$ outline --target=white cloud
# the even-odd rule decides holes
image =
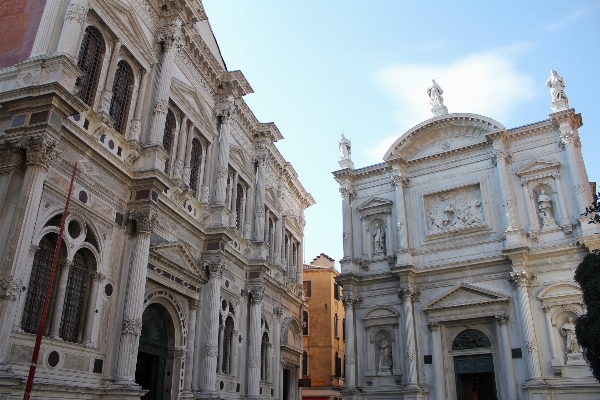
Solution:
[[[456,60],[448,64],[396,64],[387,66],[375,74],[376,81],[387,91],[397,103],[396,117],[399,127],[397,135],[380,139],[378,143],[364,150],[370,161],[380,162],[385,152],[400,135],[413,126],[431,117],[429,100],[426,90],[434,77],[444,91],[444,103],[448,108],[450,113],[473,113],[491,117],[501,122],[506,119],[510,112],[524,102],[531,100],[534,96],[534,82],[531,76],[517,70],[514,60],[517,55],[528,50],[530,46],[526,44],[517,44],[505,48],[473,54]]]
[[[581,10],[576,10],[563,20],[547,25],[546,29],[550,31],[556,31],[567,25],[568,25],[574,22],[580,18],[585,15],[585,14],[584,10],[579,9]]]

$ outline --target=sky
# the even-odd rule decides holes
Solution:
[[[284,157],[294,166],[301,182],[317,203],[306,211],[304,259],[307,263],[322,252],[338,260],[342,259],[342,214],[339,187],[330,173],[339,169],[338,141],[341,132],[352,141],[352,159],[356,168],[380,163],[388,147],[407,130],[432,116],[426,91],[433,78],[444,89],[444,103],[451,112],[468,112],[490,117],[511,128],[547,119],[550,109],[550,92],[544,85],[553,68],[564,78],[570,106],[582,115],[584,126],[579,130],[584,159],[590,181],[600,181],[599,89],[600,41],[600,1],[340,1],[336,0],[268,1],[203,0],[203,5],[229,71],[241,70],[255,92],[244,97],[260,122],[275,122],[285,139],[275,143]]]

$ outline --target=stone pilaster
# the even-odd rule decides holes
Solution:
[[[499,347],[503,371],[506,381],[505,393],[506,393],[508,399],[518,399],[517,389],[517,385],[512,357],[509,335],[508,325],[509,315],[502,315],[500,316],[496,316],[499,340]]]
[[[233,94],[223,94],[220,97],[215,110],[217,116],[220,117],[220,128],[219,139],[215,188],[214,199],[214,204],[218,206],[226,206],[226,198],[229,158],[229,147],[231,123],[235,112],[235,102]]]
[[[213,144],[208,142],[206,152],[206,160],[203,160],[204,170],[202,185],[200,190],[200,194],[199,201],[205,204],[209,202],[210,193],[210,189],[212,162]]]
[[[153,114],[150,134],[148,140],[149,144],[162,146],[163,135],[168,109],[168,105],[170,94],[170,88],[176,48],[182,47],[184,43],[181,28],[181,20],[175,19],[167,22],[158,35],[158,41],[164,43],[165,49],[161,66],[161,70],[156,87],[156,95],[153,107]]]
[[[177,152],[176,160],[174,165],[173,174],[174,179],[182,179],[185,155],[187,142],[187,123],[188,117],[185,115],[183,115],[180,126],[179,134],[179,138]]]
[[[416,358],[416,351],[412,302],[412,298],[415,293],[410,289],[402,289],[399,294],[402,299],[402,302],[404,325],[405,348],[406,374],[406,383],[407,389],[419,389],[418,382]]]
[[[204,267],[208,269],[209,275],[209,288],[207,310],[207,324],[208,328],[203,350],[203,366],[201,384],[201,391],[207,394],[211,394],[215,392],[215,385],[217,364],[218,350],[219,317],[220,299],[220,292],[221,280],[224,266],[222,260],[215,260],[204,263]]]
[[[345,369],[346,389],[354,389],[356,386],[356,340],[354,316],[354,309],[357,303],[357,298],[349,294],[343,296],[342,301],[345,311],[345,321],[346,325],[345,329],[346,337],[346,345],[345,350],[346,362]]]
[[[106,277],[105,275],[99,272],[94,272],[90,274],[90,292],[88,305],[87,307],[85,323],[82,335],[82,343],[88,346],[92,345],[92,337],[94,321],[95,318],[97,301],[99,285]]]
[[[119,40],[116,40],[114,43],[113,49],[104,87],[104,89],[101,94],[100,104],[99,111],[104,113],[109,114],[113,93],[112,91],[116,72],[119,59],[121,44]]]
[[[547,332],[547,336],[549,340],[550,347],[552,360],[552,365],[559,365],[563,363],[559,359],[558,351],[556,346],[556,342],[554,336],[554,327],[552,323],[550,312],[551,312],[551,307],[545,306],[543,308],[545,319]]]
[[[266,154],[260,154],[256,160],[258,164],[255,193],[254,220],[254,235],[253,240],[256,241],[261,242],[265,240],[264,234],[265,224],[265,191],[266,169],[268,158]]]
[[[265,289],[261,286],[249,288],[251,305],[250,306],[250,321],[249,344],[248,369],[248,398],[257,400],[260,396],[261,358],[261,311],[263,298]]]
[[[61,270],[55,298],[54,308],[52,314],[49,335],[51,338],[58,339],[61,320],[64,305],[65,297],[70,270],[74,261],[66,260],[60,264]]]
[[[282,373],[280,363],[278,362],[281,358],[281,352],[280,348],[281,342],[281,318],[283,315],[283,311],[281,306],[276,306],[274,309],[274,332],[273,337],[274,351],[274,355],[273,372],[274,394],[275,399],[280,399],[280,392],[281,388],[279,384]]]
[[[43,190],[44,182],[47,176],[47,165],[58,153],[56,140],[46,135],[27,137],[22,144],[26,152],[26,169],[17,204],[10,227],[11,234],[5,246],[4,254],[0,268],[0,281],[2,288],[0,299],[0,364],[5,363],[8,357],[9,337],[14,321],[22,286],[28,286],[30,266],[27,262],[31,259],[29,254]]]
[[[146,70],[142,70],[141,81],[139,87],[136,104],[133,120],[132,120],[129,131],[129,134],[127,138],[129,140],[139,141],[140,137],[142,124],[141,122],[142,116],[145,100],[145,95],[147,87],[148,76],[148,72]]]
[[[408,228],[404,198],[404,189],[407,183],[407,179],[398,171],[394,171],[391,176],[392,180],[392,185],[395,190],[395,198],[394,202],[395,206],[397,237],[397,244],[398,263],[410,264],[410,258],[406,256],[400,258],[400,253],[407,254],[408,250]]]
[[[195,339],[197,315],[197,311],[200,305],[199,300],[195,299],[189,300],[189,304],[188,330],[186,342],[187,346],[187,355],[185,363],[184,386],[183,393],[184,397],[189,397],[192,392],[192,385],[195,355]]]
[[[441,337],[439,330],[439,324],[435,322],[433,323],[428,323],[427,326],[431,333],[432,351],[434,374],[434,385],[433,389],[434,395],[434,400],[446,400],[445,379],[443,361],[443,355]]]
[[[76,62],[79,51],[78,44],[79,46],[82,31],[87,15],[89,7],[89,0],[71,0],[69,4],[64,18],[64,22],[59,41],[56,53],[59,54],[65,54],[75,62]]]
[[[129,213],[129,218],[136,222],[136,241],[131,258],[130,269],[123,315],[119,356],[117,367],[117,382],[129,384],[134,384],[135,369],[139,342],[139,337],[141,333],[143,308],[143,298],[147,273],[147,268],[149,253],[150,238],[157,222],[157,211],[151,208]]]
[[[194,124],[190,121],[186,138],[187,141],[184,162],[184,166],[182,175],[182,179],[186,185],[191,186],[190,178],[191,172],[191,158],[192,144],[194,136]]]

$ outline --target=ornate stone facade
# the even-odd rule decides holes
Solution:
[[[463,398],[466,389],[478,391],[481,398],[526,399],[570,399],[574,393],[585,400],[599,397],[600,385],[592,378],[573,329],[573,319],[584,312],[580,290],[573,281],[573,271],[588,250],[598,248],[597,227],[579,216],[592,198],[581,153],[578,129],[582,118],[567,106],[563,79],[554,73],[546,84],[552,91],[552,112],[546,120],[510,130],[490,118],[472,114],[448,114],[436,82],[429,90],[434,117],[410,129],[388,149],[383,163],[358,169],[346,164],[334,174],[342,195],[344,251],[338,283],[343,284],[346,309],[346,389],[342,392],[345,400],[393,398],[441,400]]]
[[[301,362],[302,250],[305,209],[314,203],[274,144],[283,137],[274,123],[260,124],[242,98],[253,90],[239,71],[227,71],[211,31],[201,2],[188,0],[162,7],[145,0],[106,1],[71,0],[62,5],[48,0],[36,41],[35,57],[0,71],[0,271],[0,398],[22,398],[50,266],[53,258],[73,165],[79,162],[60,252],[53,296],[49,306],[47,335],[41,346],[33,398],[140,399],[148,390],[164,399],[195,398],[228,399],[281,398],[285,386],[290,396],[300,398],[296,381]],[[118,114],[123,128],[113,129]],[[277,190],[278,198],[264,195]]]

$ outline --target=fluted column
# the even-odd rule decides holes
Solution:
[[[264,241],[265,239],[264,235],[265,223],[264,217],[265,215],[265,179],[267,160],[267,154],[262,154],[257,157],[258,167],[256,177],[255,204],[254,237],[254,241]]]
[[[79,49],[78,47],[82,31],[89,7],[89,0],[71,0],[68,6],[64,19],[63,27],[60,36],[56,53],[66,55],[75,61],[78,57]]]
[[[6,244],[2,261],[0,265],[0,365],[8,360],[9,338],[14,323],[18,324],[15,318],[22,286],[28,287],[31,268],[29,263],[31,247],[35,224],[39,209],[45,180],[47,176],[47,165],[58,153],[55,140],[45,135],[28,137],[22,144],[26,152],[26,169],[10,227],[10,236]]]
[[[274,388],[274,399],[279,399],[281,390],[280,383],[281,369],[281,365],[279,361],[281,356],[280,354],[281,338],[281,319],[283,312],[281,306],[274,307],[274,326],[273,337],[274,353],[273,372],[273,380],[272,380]]]
[[[505,376],[507,385],[505,389],[509,400],[518,400],[517,385],[515,374],[509,337],[508,325],[509,315],[502,315],[496,317],[498,324],[499,348],[501,355],[501,360],[503,367],[503,372]]]
[[[117,380],[123,383],[134,383],[138,348],[142,325],[143,304],[149,253],[150,238],[157,222],[157,211],[151,208],[130,213],[129,218],[135,221],[136,231],[136,240],[131,258],[129,275],[127,286],[123,317],[119,355],[117,367]]]
[[[228,95],[222,95],[216,107],[216,113],[221,119],[217,164],[215,189],[214,198],[214,204],[220,206],[226,206],[226,195],[229,160],[229,146],[231,125],[235,109],[235,105],[234,96],[230,94]]]
[[[211,170],[212,162],[213,144],[208,142],[206,153],[206,160],[204,169],[204,173],[200,195],[200,200],[198,200],[202,203],[209,203],[210,190]]]
[[[52,313],[52,318],[50,326],[49,336],[54,339],[58,339],[61,320],[64,305],[65,297],[70,269],[74,261],[66,260],[60,264],[61,270],[56,293],[54,307]]]
[[[414,292],[410,289],[404,289],[399,292],[402,299],[402,304],[404,320],[404,332],[406,351],[405,355],[406,363],[406,380],[407,388],[412,389],[419,389],[418,384],[416,358],[416,351],[414,331],[414,324],[412,304],[412,299]]]
[[[165,123],[168,110],[168,103],[170,95],[170,88],[176,48],[183,46],[183,35],[181,31],[181,21],[177,20],[170,20],[162,30],[158,37],[158,41],[164,42],[165,47],[160,74],[156,87],[156,97],[154,102],[151,129],[148,142],[150,144],[162,146],[163,136]]]
[[[187,347],[184,377],[184,388],[183,393],[189,395],[192,391],[192,385],[194,365],[196,323],[197,311],[200,302],[196,299],[189,300],[189,304],[188,330],[186,342]]]
[[[550,312],[551,312],[551,307],[545,306],[543,308],[545,319],[547,331],[547,336],[549,341],[551,353],[552,361],[552,365],[559,364],[562,362],[559,359],[559,354],[556,346],[556,342],[554,332],[554,327],[552,323]]]
[[[394,200],[397,222],[397,245],[399,250],[403,250],[408,249],[408,243],[407,226],[408,228],[404,199],[404,187],[406,180],[399,172],[396,171],[392,173],[392,183],[395,190],[395,202]]]
[[[95,317],[99,285],[106,277],[106,276],[98,272],[93,272],[90,276],[90,290],[89,299],[87,307],[85,323],[82,335],[82,343],[86,345],[92,344],[92,336],[94,321]]]
[[[144,104],[145,104],[145,96],[147,85],[148,77],[149,73],[145,70],[141,70],[141,79],[139,88],[137,96],[136,105],[134,113],[134,116],[129,129],[129,133],[127,139],[132,140],[139,141],[141,132],[141,122]]]
[[[352,214],[351,199],[352,189],[347,185],[343,186],[339,189],[342,199],[343,227],[343,254],[344,258],[352,258],[353,256],[352,222]]]
[[[346,361],[345,370],[346,388],[351,389],[356,388],[356,357],[355,353],[356,349],[356,341],[354,325],[354,308],[357,302],[357,299],[351,295],[344,295],[342,301],[345,311],[345,321],[346,325],[345,329],[346,337],[345,349]]]
[[[434,373],[434,385],[433,389],[434,395],[434,400],[446,400],[445,381],[442,346],[438,323],[428,323],[427,326],[431,333],[432,349]]]
[[[209,271],[209,288],[207,313],[208,319],[206,322],[208,327],[203,351],[203,368],[202,373],[201,388],[203,392],[211,393],[215,391],[215,385],[219,344],[218,345],[219,325],[220,289],[223,270],[223,264],[219,261],[212,261],[205,264]]]
[[[49,54],[50,41],[52,40],[52,34],[55,27],[60,18],[59,13],[62,7],[62,0],[48,0],[46,3],[40,22],[30,56],[30,58],[38,56],[45,56]]]
[[[262,302],[264,294],[264,287],[252,287],[250,290],[251,301],[250,310],[250,323],[249,346],[248,379],[248,398],[259,398],[259,394],[261,371],[261,314]]]
[[[528,372],[528,379],[533,380],[541,380],[541,370],[538,349],[533,322],[533,320],[527,287],[531,278],[524,272],[520,271],[518,272],[511,272],[511,276],[516,286],[519,315],[525,341],[525,350]]]
[[[114,44],[110,62],[103,91],[102,91],[100,103],[100,111],[109,114],[113,93],[112,91],[116,72],[119,59],[121,43],[117,39]]]
[[[190,121],[186,138],[186,146],[184,163],[184,167],[182,177],[183,180],[186,185],[191,186],[190,184],[191,166],[190,168],[191,163],[191,159],[192,143],[194,136],[194,124]]]

